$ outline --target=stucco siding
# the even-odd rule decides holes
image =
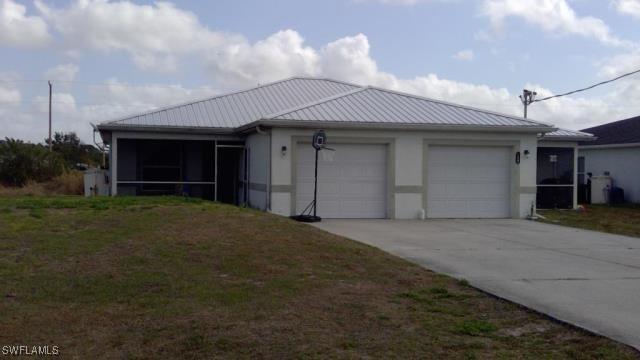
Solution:
[[[579,149],[579,156],[584,156],[585,160],[585,172],[589,172],[595,175],[603,175],[604,171],[609,171],[613,180],[614,186],[622,188],[624,191],[626,200],[631,202],[640,203],[640,147],[632,147],[628,148],[592,149]]]
[[[447,144],[463,146],[471,144],[493,146],[509,146],[512,152],[511,169],[511,216],[515,218],[525,218],[530,212],[531,204],[535,202],[535,191],[529,191],[536,186],[536,160],[537,138],[535,134],[470,132],[367,130],[326,129],[329,148],[332,143],[384,143],[388,145],[388,165],[389,179],[387,199],[388,209],[388,218],[405,219],[414,219],[419,217],[421,210],[425,208],[425,181],[426,159],[429,144]],[[272,187],[271,212],[289,217],[294,209],[291,204],[295,199],[295,153],[296,143],[303,141],[310,141],[313,131],[309,129],[283,128],[273,128],[271,146],[271,181]],[[531,154],[527,157],[522,156],[520,164],[515,164],[515,154],[526,150]],[[282,156],[280,149],[287,145],[288,152]]]

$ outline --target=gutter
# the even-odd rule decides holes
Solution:
[[[316,129],[322,127],[328,128],[349,129],[380,129],[403,130],[421,130],[444,131],[465,131],[488,132],[546,133],[556,131],[557,128],[544,125],[538,126],[516,126],[494,125],[449,125],[427,124],[389,123],[330,121],[318,121],[286,120],[261,119],[234,129],[239,133],[244,133],[249,132],[258,126],[300,128],[307,128]]]
[[[231,135],[235,134],[234,128],[214,128],[192,127],[176,127],[154,126],[137,126],[127,125],[129,126],[102,124],[104,125],[97,125],[96,128],[101,131],[120,131],[143,132],[181,133],[212,134],[220,134]]]

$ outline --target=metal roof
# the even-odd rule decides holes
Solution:
[[[577,131],[560,128],[552,132],[546,133],[543,138],[543,140],[567,140],[588,141],[592,141],[596,139],[592,134],[580,131]]]
[[[322,122],[343,122],[374,123],[447,125],[500,126],[535,127],[550,126],[542,123],[522,118],[430,99],[413,95],[372,87],[365,87],[331,98],[322,100],[316,103],[270,116],[268,120],[292,120]]]
[[[242,91],[178,105],[99,124],[99,130],[136,128],[179,129],[197,130],[216,129],[231,132],[258,123],[276,125],[283,122],[305,124],[321,122],[332,124],[370,125],[380,127],[397,127],[413,125],[444,127],[492,128],[505,129],[515,128],[547,132],[555,129],[550,125],[526,119],[413,95],[369,86],[365,87],[329,79],[296,77]]]
[[[314,78],[291,78],[245,90],[173,106],[98,124],[98,128],[121,127],[169,127],[192,128],[234,128],[261,118],[267,114],[273,113],[319,100],[359,88],[358,86],[334,80]]]

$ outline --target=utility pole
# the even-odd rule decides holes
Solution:
[[[527,118],[527,110],[529,105],[534,102],[534,99],[537,94],[535,91],[531,91],[526,89],[523,89],[523,94],[519,96],[524,107],[524,118]]]
[[[48,135],[49,143],[49,150],[52,151],[52,82],[48,80],[49,90],[49,137]]]

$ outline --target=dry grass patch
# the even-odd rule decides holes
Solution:
[[[21,187],[5,186],[0,183],[0,196],[4,197],[33,196],[69,195],[80,195],[84,193],[84,183],[83,172],[74,170],[69,170],[60,175],[55,177],[49,181],[40,183],[36,182],[30,182]]]
[[[327,233],[310,226],[265,213],[207,202],[168,198],[134,198],[86,199],[68,197],[0,199],[0,344],[59,345],[63,357],[72,358],[414,358],[556,358],[606,359],[637,358],[637,353],[610,340],[556,323],[511,303],[492,298],[459,281],[426,270],[374,248]]]

